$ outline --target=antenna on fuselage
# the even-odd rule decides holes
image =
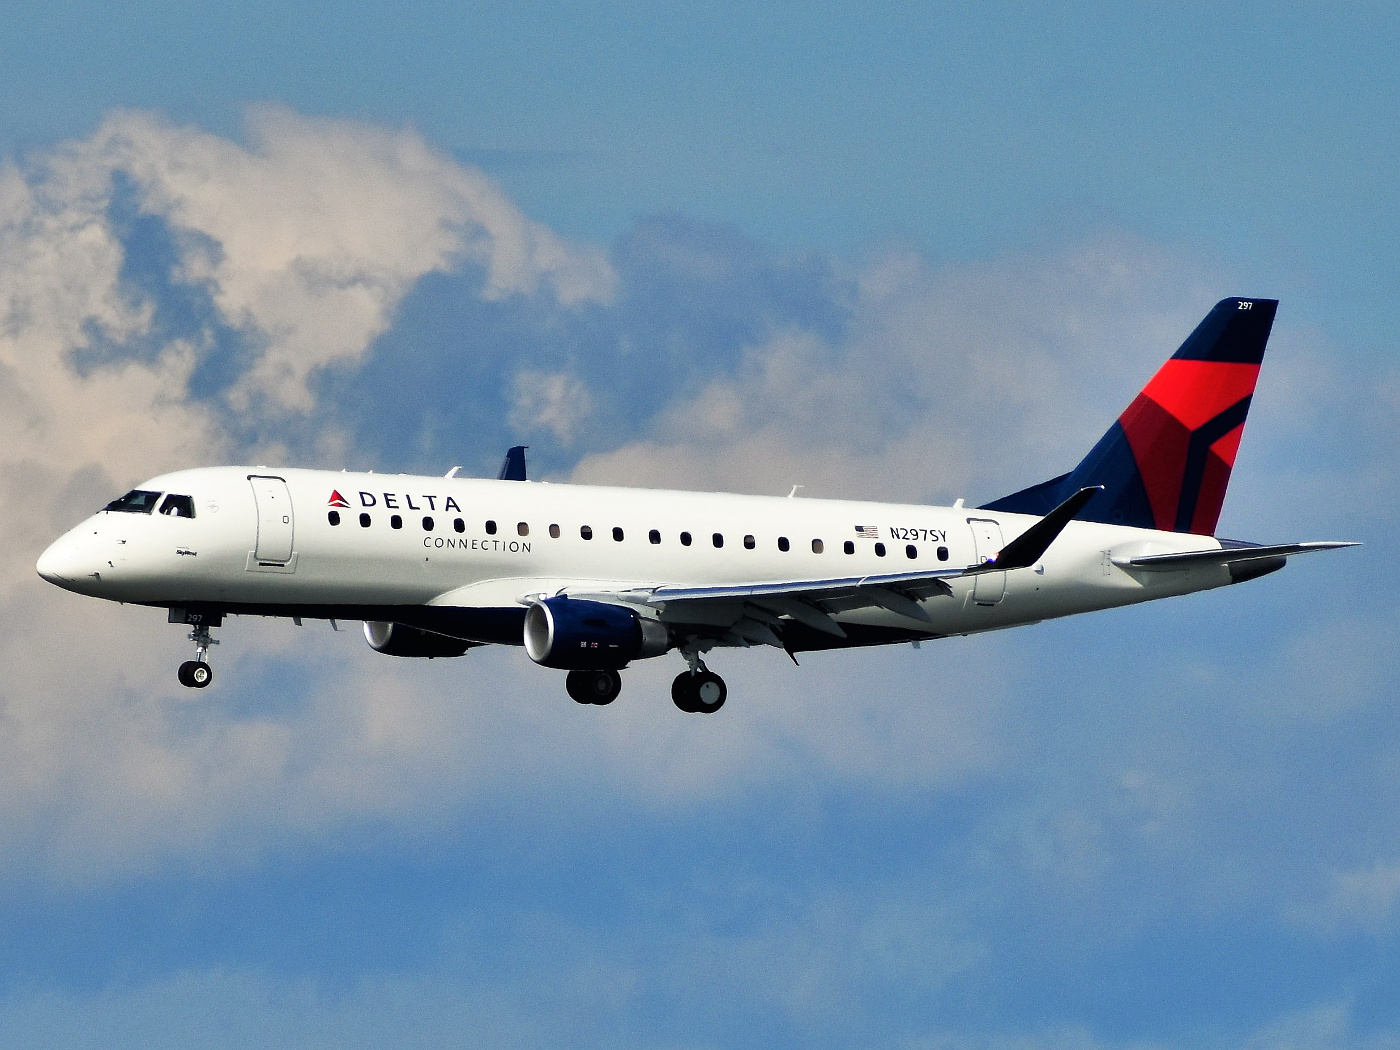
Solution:
[[[798,490],[806,486],[799,484],[794,484],[787,498],[791,499],[795,497]]]
[[[444,478],[454,478],[461,468],[459,464],[458,466],[453,466],[444,476]]]

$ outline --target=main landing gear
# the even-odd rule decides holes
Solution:
[[[609,704],[619,695],[622,685],[620,674],[615,670],[573,670],[567,675],[566,688],[570,697],[580,704],[588,704],[602,706]]]
[[[184,662],[179,666],[177,677],[181,684],[190,688],[205,688],[212,682],[213,672],[206,659],[209,648],[220,643],[211,637],[209,624],[198,623],[194,627],[188,639],[196,643],[196,655],[194,660]]]
[[[707,669],[697,654],[691,662],[691,668],[677,676],[672,685],[671,694],[676,707],[683,712],[707,714],[717,712],[726,702],[727,688],[723,678]],[[621,691],[621,676],[617,670],[575,670],[568,673],[565,686],[570,697],[580,704],[604,706],[613,702]],[[191,668],[195,666],[208,670],[203,663],[186,665]]]
[[[687,713],[701,713],[708,714],[716,712],[723,706],[727,697],[727,688],[723,678],[707,669],[697,652],[683,652],[690,665],[689,669],[677,676],[672,685],[672,699],[678,709]]]

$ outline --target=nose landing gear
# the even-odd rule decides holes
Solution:
[[[193,626],[188,639],[196,643],[195,659],[181,663],[177,675],[181,684],[189,688],[206,688],[213,680],[213,671],[207,660],[208,649],[220,643],[210,633],[211,627],[217,626],[223,617],[215,618],[186,613],[182,610],[171,610],[171,622],[183,622]],[[181,619],[175,619],[179,612]]]

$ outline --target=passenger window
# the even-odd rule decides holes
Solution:
[[[881,542],[876,542],[874,545],[874,551],[877,557],[885,558],[886,552],[885,545]]]
[[[517,526],[518,536],[525,537],[529,535],[529,527],[527,523],[523,522],[519,522]]]
[[[712,535],[712,543],[715,548],[722,548],[724,544],[724,536],[720,533],[717,532]]]
[[[756,543],[754,535],[745,535],[743,542],[745,549],[754,550]]]
[[[422,524],[424,531],[429,532],[433,531],[435,524],[433,517],[429,516],[424,516],[422,520]]]
[[[692,543],[692,537],[690,533],[682,531],[680,534],[679,538],[682,545],[689,547]]]
[[[592,526],[584,525],[580,527],[580,534],[582,539],[587,540],[591,540],[593,536]]]
[[[391,528],[398,530],[402,528],[403,524],[403,520],[401,516],[397,514],[391,515],[390,522]]]
[[[906,546],[905,550],[907,558],[911,560],[915,559],[917,556],[917,550],[916,546],[911,544]]]
[[[945,546],[939,546],[936,551],[937,557],[939,561],[947,561],[949,558],[949,549]]]
[[[485,523],[485,530],[488,535],[495,535],[497,531],[497,523],[493,520],[487,520]]]
[[[560,526],[557,524],[551,524],[548,528],[549,537],[556,539],[560,537]]]
[[[328,521],[331,526],[337,526],[340,524],[341,520],[339,512],[335,510],[331,510],[328,514]]]
[[[104,507],[104,511],[151,514],[155,508],[160,496],[159,492],[140,490],[133,490]]]
[[[361,513],[359,516],[359,522],[362,528],[369,528],[371,524],[371,516],[367,513]]]
[[[651,529],[648,534],[649,542],[653,544],[660,544],[661,540],[661,536],[659,531],[655,529]]]
[[[614,541],[621,542],[624,538],[624,532],[622,528],[618,527],[613,527],[611,531]]]
[[[458,533],[464,533],[465,529],[465,524],[463,518],[454,518],[453,525],[454,531]]]
[[[790,543],[788,538],[784,536],[779,536],[777,542],[778,549],[782,552],[786,552],[790,550]]]
[[[811,543],[811,548],[813,553],[820,554],[824,552],[824,542],[820,539],[813,539]]]
[[[161,515],[189,518],[195,518],[195,511],[192,496],[171,494],[166,496],[160,507]]]
[[[844,542],[843,547],[844,553],[848,555],[853,555],[855,552],[855,546],[853,541],[848,540]]]

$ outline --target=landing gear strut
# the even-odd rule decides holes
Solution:
[[[580,704],[589,704],[603,706],[609,704],[619,695],[621,688],[620,674],[615,670],[575,670],[568,673],[566,681],[566,688],[570,697]]]
[[[212,682],[213,674],[212,668],[207,662],[207,654],[210,647],[220,643],[211,636],[209,624],[200,623],[195,625],[189,636],[189,640],[196,642],[196,655],[194,660],[184,662],[179,667],[177,677],[181,684],[190,688],[205,688]]]
[[[707,669],[697,652],[683,652],[691,667],[676,677],[672,685],[672,698],[677,708],[686,713],[715,713],[722,707],[727,697],[727,686],[721,677]]]

